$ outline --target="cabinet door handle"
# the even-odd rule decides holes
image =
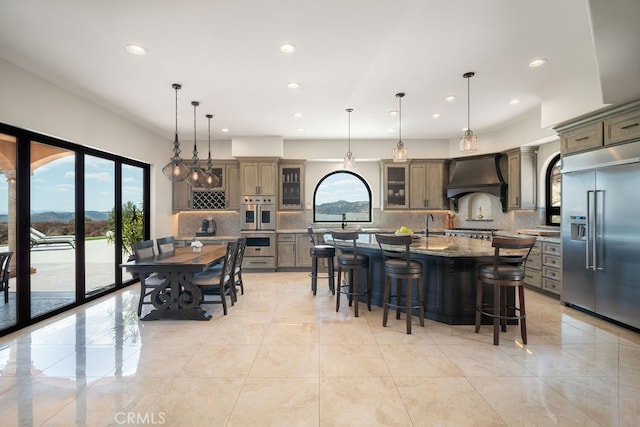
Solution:
[[[578,138],[574,141],[578,142],[583,141],[589,139],[589,136],[584,136],[586,137]]]
[[[635,123],[625,126],[621,127],[622,130],[625,130],[639,125],[639,123]]]

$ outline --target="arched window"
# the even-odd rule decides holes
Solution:
[[[546,178],[545,182],[546,192],[546,224],[560,226],[561,210],[561,158],[559,153],[550,163],[546,171]]]
[[[359,175],[353,172],[345,170],[339,170],[325,175],[318,183],[314,191],[313,204],[313,219],[314,223],[329,222],[371,222],[372,202],[371,189],[365,180]]]

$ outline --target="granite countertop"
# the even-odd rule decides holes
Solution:
[[[427,238],[420,236],[419,238],[415,238],[410,248],[411,253],[448,257],[489,257],[494,255],[494,249],[491,245],[490,241],[479,239],[473,239],[462,237],[432,236]],[[370,234],[362,234],[358,240],[358,246],[373,249],[380,249],[374,235]]]
[[[229,241],[234,240],[240,237],[239,235],[216,235],[212,236],[181,236],[175,237],[175,240],[190,242],[196,240],[203,242],[210,241]]]

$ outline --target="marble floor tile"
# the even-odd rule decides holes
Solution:
[[[224,317],[219,304],[204,307],[213,315],[211,321],[140,321],[136,313],[139,287],[135,285],[0,338],[0,426],[90,426],[152,424],[177,426],[388,425],[486,426],[521,425],[640,426],[640,334],[563,305],[556,299],[527,289],[529,344],[523,345],[517,325],[500,334],[500,346],[492,345],[492,327],[485,324],[477,335],[472,325],[448,325],[426,319],[422,328],[415,317],[411,335],[406,334],[404,317],[397,321],[392,314],[386,327],[382,327],[382,308],[373,306],[370,313],[363,303],[357,319],[345,299],[338,313],[335,309],[336,298],[322,285],[313,297],[307,272],[248,272],[244,275],[245,293]]]

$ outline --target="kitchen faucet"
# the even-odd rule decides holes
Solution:
[[[425,220],[425,238],[428,238],[429,236],[429,217],[430,217],[433,224],[434,218],[432,214],[427,214]]]

